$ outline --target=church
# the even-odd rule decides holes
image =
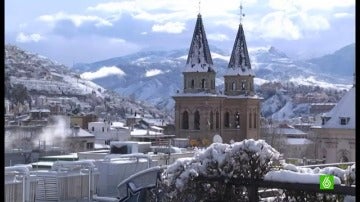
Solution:
[[[255,75],[252,69],[247,47],[242,23],[240,22],[230,59],[227,67],[215,67],[213,63],[201,15],[199,12],[197,19],[186,63],[183,73],[183,89],[173,96],[175,103],[175,135],[179,138],[189,138],[191,145],[206,146],[214,142],[232,143],[246,139],[258,139],[260,134],[260,103],[261,97],[257,96],[254,90],[254,79]],[[224,89],[216,89],[216,68],[226,68],[226,72],[224,76]]]

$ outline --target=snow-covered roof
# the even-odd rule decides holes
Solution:
[[[290,145],[300,145],[313,144],[313,142],[312,141],[305,138],[287,138],[287,144]]]
[[[198,14],[198,16],[194,31],[192,40],[187,60],[186,65],[184,72],[214,72],[212,59],[204,28],[201,16],[201,14]]]
[[[322,127],[323,128],[343,128],[354,129],[355,127],[355,86],[354,86],[345,94],[333,109],[329,112],[324,114],[323,117],[327,117],[331,119],[326,121]],[[341,118],[345,118],[347,123],[348,124],[342,125],[341,124]]]
[[[159,132],[150,131],[142,129],[133,129],[135,130],[131,131],[131,136],[142,136],[147,135],[151,136],[160,135],[164,135],[163,133]]]
[[[254,72],[252,71],[251,66],[250,60],[247,48],[244,32],[242,24],[240,24],[239,27],[238,31],[234,44],[227,71],[224,76],[229,75],[248,75],[255,76]]]
[[[293,128],[276,128],[275,130],[275,134],[290,135],[305,135],[308,134],[300,130]]]

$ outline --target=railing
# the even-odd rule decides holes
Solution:
[[[247,191],[242,193],[242,194],[247,196],[249,202],[256,202],[260,200],[259,196],[262,188],[266,188],[274,190],[282,190],[277,197],[285,198],[285,192],[288,194],[311,194],[316,196],[316,194],[337,195],[346,196],[344,195],[355,196],[356,186],[334,185],[334,190],[321,190],[318,184],[297,183],[291,182],[282,182],[259,179],[242,178],[232,179],[226,179],[218,177],[209,177],[199,176],[193,181],[196,183],[202,183],[217,182],[226,185],[226,187],[245,187]],[[150,168],[132,176],[125,180],[118,186],[119,192],[119,197],[115,198],[103,197],[94,196],[94,201],[142,201],[145,199],[138,196],[141,193],[147,192],[153,194],[153,199],[160,200],[161,202],[162,195],[158,195],[153,193],[160,193],[152,191],[159,188],[157,183],[155,181],[156,177],[158,179],[160,172],[164,167]],[[228,201],[237,200],[226,195],[224,200]],[[143,179],[144,175],[149,176],[144,178],[149,180],[147,181],[142,180],[138,182],[139,178]]]

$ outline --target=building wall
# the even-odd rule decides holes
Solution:
[[[351,162],[355,162],[355,129],[347,129],[325,128],[311,128],[317,136],[316,145],[317,151],[316,149],[316,154],[317,158],[321,158],[325,157],[327,163],[337,163],[341,161],[341,157],[344,156]]]
[[[213,138],[216,134],[220,135],[225,143],[229,143],[231,140],[235,141],[239,141],[250,138],[257,139],[259,138],[260,130],[259,110],[260,106],[260,99],[238,98],[227,98],[223,96],[206,96],[201,97],[191,96],[178,96],[174,97],[175,101],[175,131],[176,137],[199,141],[199,144],[207,145],[213,142]],[[196,111],[198,111],[200,115],[200,128],[195,130],[194,120]],[[185,110],[188,114],[188,129],[183,129],[183,117]],[[227,128],[225,125],[225,114],[229,112],[229,123]],[[236,115],[239,115],[240,124],[237,124],[237,120]],[[218,112],[218,128],[216,123],[217,115]],[[213,115],[212,123],[211,120],[211,111]],[[251,125],[250,122],[250,116],[251,118]]]
[[[187,93],[195,93],[204,91],[208,92],[215,93],[215,72],[184,72],[184,82],[183,80],[184,88],[184,92]],[[204,78],[204,89],[203,86],[202,81]],[[194,85],[192,88],[192,81],[194,81]]]

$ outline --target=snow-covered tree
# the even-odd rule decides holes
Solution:
[[[214,201],[245,201],[247,194],[241,194],[246,191],[245,187],[239,187],[226,183],[227,180],[241,180],[245,178],[250,179],[262,179],[265,174],[270,170],[273,162],[279,158],[279,153],[263,140],[257,140],[249,139],[229,145],[229,144],[214,143],[204,150],[198,151],[193,158],[180,159],[170,166],[162,173],[159,188],[164,194],[163,200],[168,201],[205,201],[209,200]],[[210,177],[224,178],[225,182],[200,180],[202,178],[212,178]]]

